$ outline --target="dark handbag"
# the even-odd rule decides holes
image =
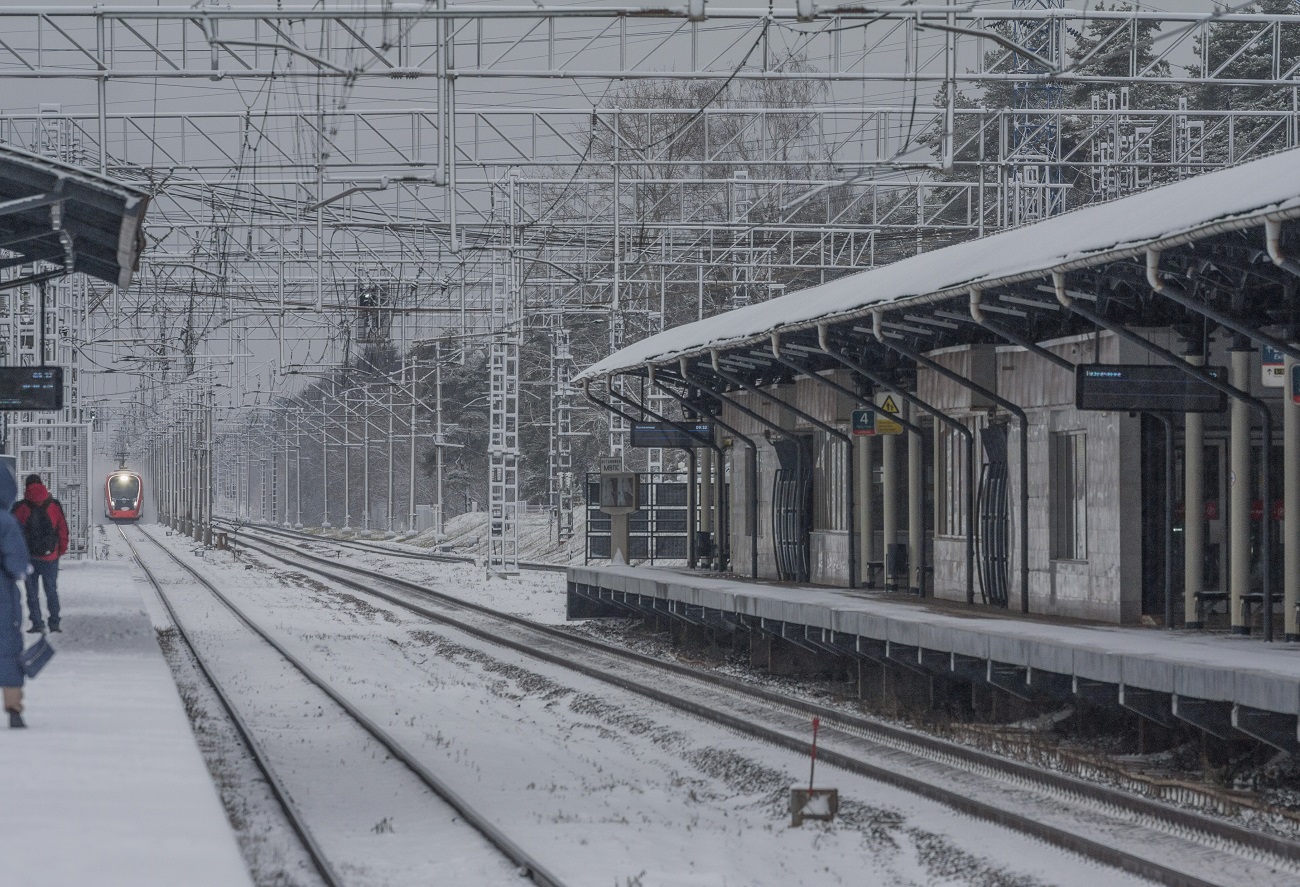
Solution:
[[[53,658],[55,651],[46,638],[44,633],[41,638],[36,642],[22,651],[19,655],[20,665],[27,678],[35,678],[48,662]]]

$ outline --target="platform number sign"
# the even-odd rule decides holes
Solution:
[[[852,415],[851,431],[854,436],[872,436],[876,435],[875,413],[872,410],[853,410]]]

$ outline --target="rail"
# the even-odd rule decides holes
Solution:
[[[215,597],[243,624],[274,649],[312,684],[324,693],[435,794],[455,810],[464,820],[541,887],[566,887],[565,883],[520,846],[411,754],[386,731],[367,716],[273,637],[253,621],[219,589],[162,543],[142,531],[143,535]],[[143,561],[137,557],[137,561],[144,570]]]
[[[1081,800],[1153,826],[1162,833],[1186,836],[1202,845],[1236,847],[1241,856],[1271,855],[1290,867],[1300,866],[1300,844],[1108,787],[1002,758],[979,750],[751,686],[737,680],[625,650],[422,587],[416,583],[336,561],[273,539],[244,540],[245,546],[479,638],[605,682],[752,737],[803,754],[810,754],[810,744],[780,731],[719,711],[716,706],[697,703],[661,688],[579,662],[571,653],[547,651],[534,641],[516,641],[383,590],[385,584],[423,598],[507,623],[534,635],[665,672],[779,708],[821,718],[823,725],[835,725],[842,731],[921,758],[1018,785],[1044,789],[1056,795]],[[961,793],[819,745],[818,756],[823,761],[903,789],[972,815],[1038,838],[1106,864],[1172,887],[1206,887],[1214,883],[1019,813],[968,797]]]

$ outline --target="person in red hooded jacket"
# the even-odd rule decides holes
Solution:
[[[60,608],[57,587],[59,560],[67,551],[69,542],[69,528],[61,505],[51,495],[38,474],[31,474],[26,477],[24,497],[13,506],[13,515],[23,527],[33,570],[25,579],[28,607],[31,623],[27,633],[42,633],[46,630],[39,599],[39,586],[44,585],[49,614],[49,631],[61,632]]]

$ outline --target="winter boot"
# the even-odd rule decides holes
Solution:
[[[34,634],[44,633],[45,628],[43,623],[34,621],[27,631],[27,633]]]
[[[21,713],[13,709],[6,709],[9,716],[9,724],[10,728],[25,728],[26,726],[21,714]]]
[[[60,620],[56,619],[51,619],[49,622],[49,631],[52,633],[61,632],[61,624]]]

